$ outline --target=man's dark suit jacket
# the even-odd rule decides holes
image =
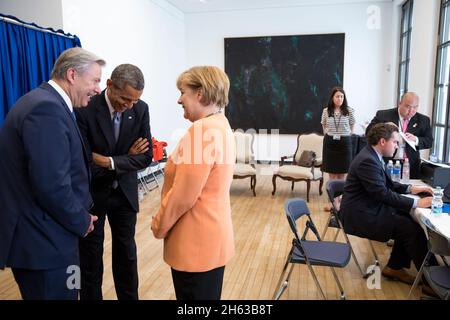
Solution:
[[[400,210],[407,211],[413,207],[414,199],[400,195],[407,192],[408,185],[403,184],[392,181],[385,172],[375,150],[369,145],[362,149],[351,163],[344,189],[341,205],[340,213],[344,229],[346,233],[370,239],[384,242],[390,239],[393,232],[394,223],[393,218],[393,214]]]
[[[75,121],[62,97],[47,82],[20,98],[9,113],[0,132],[0,268],[7,267],[43,270],[61,268],[74,264],[79,265],[78,238],[86,233],[90,223],[89,209],[93,201],[89,192],[89,177],[87,161],[87,155],[83,149],[82,140]]]
[[[430,120],[427,116],[417,113],[410,119],[407,129],[408,132],[418,137],[419,142],[415,152],[406,142],[406,153],[410,163],[410,177],[414,179],[420,179],[420,155],[419,150],[431,148],[433,140],[432,131],[430,124]],[[398,126],[399,120],[398,108],[391,109],[378,111],[366,130],[366,137],[370,128],[377,123],[392,122]],[[400,131],[402,128],[399,128]]]
[[[111,115],[105,99],[105,89],[101,94],[93,97],[87,107],[76,110],[77,122],[85,142],[86,147],[90,156],[90,162],[93,174],[92,181],[92,195],[94,199],[94,204],[96,212],[104,212],[109,195],[110,195],[113,181],[117,180],[123,192],[127,198],[132,209],[137,212],[139,211],[137,184],[137,171],[145,168],[149,166],[152,160],[152,152],[148,105],[140,99],[131,109],[124,111],[122,115],[120,132],[117,145],[114,136]],[[97,166],[92,161],[91,151],[106,156],[112,157],[115,165],[115,170],[111,170]],[[147,152],[143,154],[133,155],[128,155],[128,151],[135,141],[140,137],[147,138],[150,144]]]

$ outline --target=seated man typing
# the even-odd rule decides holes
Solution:
[[[427,186],[414,186],[393,182],[386,173],[384,167],[383,157],[391,157],[398,147],[399,135],[397,126],[391,123],[380,123],[373,126],[368,133],[368,144],[355,158],[351,164],[344,189],[340,212],[344,229],[346,233],[373,240],[385,242],[390,239],[395,240],[387,266],[383,269],[382,274],[386,277],[410,284],[414,282],[414,277],[408,274],[403,268],[409,268],[412,260],[418,270],[427,254],[427,241],[424,231],[412,218],[409,211],[414,208],[419,207],[423,208],[431,205],[432,196],[418,199],[414,199],[401,195],[409,193],[416,194],[422,192],[427,192],[431,195],[433,190]],[[423,290],[426,294],[431,288],[427,287]]]

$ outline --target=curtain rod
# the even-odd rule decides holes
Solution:
[[[70,36],[63,33],[62,32],[52,31],[51,30],[35,26],[25,23],[9,18],[1,16],[0,15],[0,20],[28,28],[33,30],[40,31],[61,36],[72,39],[74,39],[74,36],[70,35]]]

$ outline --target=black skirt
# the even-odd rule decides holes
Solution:
[[[329,173],[342,174],[347,173],[352,159],[352,145],[350,136],[341,136],[339,140],[334,140],[333,137],[326,134],[323,141],[322,164],[322,171]]]

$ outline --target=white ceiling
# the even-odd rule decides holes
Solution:
[[[224,11],[247,10],[291,7],[311,5],[325,5],[340,4],[363,3],[390,2],[394,0],[166,0],[181,11],[185,13],[190,13],[214,11]]]

